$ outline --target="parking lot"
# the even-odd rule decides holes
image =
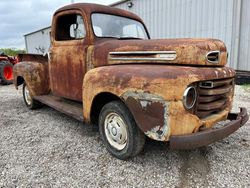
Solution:
[[[112,157],[106,150],[100,139],[98,132],[92,130],[92,128],[77,121],[46,106],[41,109],[30,111],[23,102],[21,86],[17,92],[12,84],[8,86],[0,86],[0,187],[89,187],[207,187],[250,187],[250,122],[235,133],[221,141],[207,147],[189,151],[174,151],[169,149],[167,144],[148,140],[144,151],[138,156],[127,161],[122,161]],[[244,88],[240,86],[236,86],[236,93],[233,111],[237,111],[240,106],[247,107],[250,112],[250,89]]]

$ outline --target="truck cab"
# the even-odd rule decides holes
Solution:
[[[128,39],[134,38],[139,39],[148,39],[149,37],[146,28],[141,20],[136,16],[130,13],[123,11],[119,11],[115,9],[110,12],[110,8],[99,6],[97,5],[93,6],[85,4],[85,6],[79,5],[76,4],[67,8],[61,8],[55,12],[52,25],[52,43],[49,55],[50,55],[50,65],[51,91],[56,95],[78,101],[82,101],[82,88],[83,78],[86,72],[93,66],[89,60],[87,64],[87,56],[93,46],[105,40],[112,40],[124,37],[129,37]],[[113,19],[112,25],[106,25]]]
[[[66,6],[57,10],[53,16],[51,38],[51,47],[47,56],[27,54],[20,57],[22,62],[14,66],[14,82],[16,87],[23,84],[24,103],[31,109],[39,107],[43,104],[50,106],[79,120],[99,127],[99,131],[108,151],[117,158],[124,159],[137,155],[142,149],[145,143],[145,137],[160,141],[169,142],[171,148],[180,149],[190,149],[208,145],[229,135],[247,122],[248,116],[245,108],[241,108],[238,114],[230,113],[233,97],[235,71],[226,66],[228,54],[224,43],[216,39],[151,39],[146,27],[142,20],[137,15],[120,9],[95,4],[79,3]],[[216,123],[227,119],[231,121],[219,129],[213,128]]]

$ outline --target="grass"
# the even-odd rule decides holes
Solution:
[[[249,89],[250,88],[250,84],[245,84],[241,85],[243,88]]]
[[[242,88],[246,90],[250,90],[250,84],[245,84],[241,85]]]

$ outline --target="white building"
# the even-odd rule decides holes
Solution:
[[[50,46],[50,38],[51,26],[44,28],[37,31],[32,32],[24,35],[25,41],[25,45],[27,53],[36,54],[43,54],[47,52]]]
[[[141,17],[147,26],[152,38],[215,38],[220,39],[225,42],[229,52],[229,66],[237,70],[250,71],[250,62],[248,62],[250,58],[250,11],[248,11],[250,4],[250,0],[122,0],[109,6],[111,6],[127,10],[133,12]],[[48,49],[50,41],[49,38],[49,26],[47,28],[25,35],[26,48],[28,53],[39,53],[43,52],[43,49]]]

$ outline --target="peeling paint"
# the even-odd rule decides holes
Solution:
[[[155,94],[146,93],[142,91],[126,91],[122,96],[122,97],[133,115],[137,124],[146,135],[151,138],[157,140],[162,141],[166,140],[166,136],[167,138],[169,134],[168,111],[168,102],[165,101],[162,97]]]
[[[18,87],[17,80],[18,77],[22,77],[25,81],[30,91],[31,96],[41,95],[48,94],[50,91],[48,64],[47,57],[42,56],[40,55],[36,55],[24,54],[19,57],[21,62],[15,65],[13,69],[14,77],[14,84],[17,88]]]
[[[151,101],[141,100],[140,101],[142,108],[146,108],[149,104],[150,106],[152,102]]]
[[[226,78],[231,78],[235,76],[235,72],[227,67],[216,68],[208,67],[194,67],[162,65],[135,65],[121,65],[105,66],[92,69],[85,75],[83,87],[84,87],[83,97],[84,101],[84,118],[89,122],[91,121],[89,117],[92,101],[95,96],[102,92],[108,92],[120,97],[125,103],[132,112],[131,107],[135,107],[133,115],[137,123],[142,131],[149,134],[151,129],[158,130],[153,128],[167,124],[168,130],[163,130],[164,133],[160,136],[162,140],[167,141],[171,135],[179,135],[190,134],[199,131],[200,126],[204,123],[208,122],[209,126],[212,126],[215,121],[207,120],[202,121],[197,115],[196,112],[190,112],[185,109],[182,101],[184,92],[188,85],[201,81],[216,80],[220,80],[225,78],[223,71],[226,71],[227,75]],[[151,138],[158,139],[161,130],[157,133],[155,132]],[[228,103],[228,108],[225,109],[228,114],[232,102],[231,98]],[[153,104],[155,110],[147,114],[147,109],[152,107]],[[168,123],[164,123],[164,116]],[[167,109],[165,112],[163,103]],[[220,118],[225,115],[219,114]]]

